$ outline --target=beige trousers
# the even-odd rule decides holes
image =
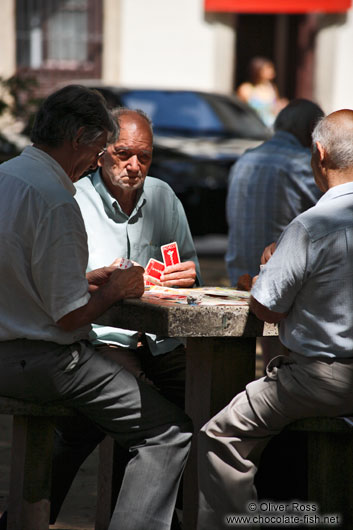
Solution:
[[[311,360],[300,355],[291,353],[288,357],[279,356],[271,360],[267,368],[267,376],[248,384],[245,391],[239,394],[220,412],[203,427],[199,436],[199,484],[200,488],[198,530],[212,530],[232,527],[227,522],[226,517],[232,514],[249,514],[249,501],[257,500],[254,478],[261,453],[272,436],[278,433],[288,424],[300,418],[318,416],[330,416],[351,415],[353,411],[353,359],[338,361]]]

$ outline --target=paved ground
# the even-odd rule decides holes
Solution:
[[[65,502],[57,524],[50,528],[57,530],[94,530],[97,466],[98,460],[96,450],[86,461],[80,470],[76,478],[72,488]],[[0,415],[0,514],[6,505],[6,498],[8,489],[11,435],[11,418],[4,415]],[[200,260],[201,269],[205,285],[212,286],[225,286],[229,285],[222,255],[212,258],[204,256]]]

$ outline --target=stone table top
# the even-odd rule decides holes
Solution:
[[[215,306],[179,304],[160,300],[143,299],[131,299],[116,303],[97,320],[98,324],[114,326],[126,329],[132,329],[169,337],[253,337],[278,335],[278,330],[276,325],[265,323],[256,318],[249,310],[249,306],[219,305]]]

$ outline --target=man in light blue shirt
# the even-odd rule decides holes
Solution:
[[[315,204],[321,194],[315,184],[310,164],[311,133],[316,122],[324,113],[314,102],[302,99],[293,101],[280,112],[275,121],[275,133],[273,137],[259,146],[244,153],[231,169],[226,207],[227,218],[229,230],[229,239],[226,260],[228,272],[232,285],[236,285],[240,276],[246,274],[253,276],[258,274],[261,255],[265,247],[278,239],[283,230],[295,217]]]
[[[353,411],[353,159],[353,110],[343,110],[331,114],[319,122],[313,133],[312,165],[316,183],[324,194],[315,206],[297,217],[284,231],[273,254],[260,274],[252,290],[251,308],[258,318],[268,322],[281,322],[280,332],[281,340],[291,351],[289,357],[280,356],[273,359],[267,367],[267,376],[248,384],[245,391],[236,396],[230,404],[203,427],[200,438],[200,509],[198,530],[227,528],[225,515],[247,513],[251,502],[256,502],[254,478],[261,453],[268,441],[287,424],[304,417],[352,415]]]
[[[89,255],[88,270],[112,264],[116,258],[125,257],[145,267],[151,257],[163,262],[160,246],[176,241],[179,249],[181,263],[167,268],[161,279],[164,286],[192,287],[199,276],[199,265],[184,209],[172,189],[164,181],[146,175],[152,160],[152,131],[150,119],[143,112],[120,108],[112,112],[120,127],[120,135],[115,144],[109,145],[105,154],[100,160],[98,170],[76,183],[77,191],[75,197],[80,207],[87,231]],[[184,396],[184,348],[180,340],[160,337],[150,334],[142,336],[136,331],[94,325],[91,337],[96,343],[104,345],[101,351],[112,356],[137,376],[154,383],[169,398],[183,406]],[[171,394],[169,386],[175,387],[176,376],[179,384],[178,396]],[[177,361],[178,372],[173,360]]]

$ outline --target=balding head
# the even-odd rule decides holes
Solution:
[[[348,109],[344,109],[332,113],[319,121],[314,130],[312,136],[314,154],[318,148],[319,143],[325,152],[327,165],[328,169],[337,170],[345,170],[353,167],[353,110]]]
[[[136,122],[137,124],[141,124],[148,127],[150,131],[151,137],[153,140],[153,130],[152,121],[146,113],[140,109],[132,109],[125,107],[117,107],[112,110],[112,114],[115,119],[120,127],[125,120],[130,121]]]
[[[126,213],[130,215],[132,206],[134,206],[137,195],[137,190],[143,187],[144,182],[152,160],[153,140],[151,122],[147,115],[141,111],[124,108],[118,108],[112,111],[113,116],[119,124],[120,133],[116,142],[109,145],[104,156],[97,162],[101,169],[101,176],[107,188],[110,192],[117,200]],[[129,196],[129,206],[123,206],[123,201]]]

